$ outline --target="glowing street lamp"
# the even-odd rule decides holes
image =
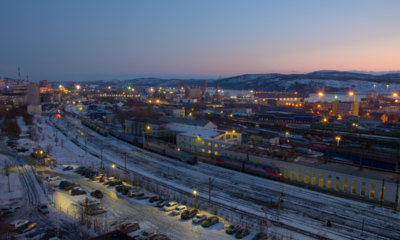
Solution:
[[[322,97],[324,95],[323,92],[319,92],[318,95],[320,97]]]
[[[80,85],[77,85],[76,88],[78,91],[80,89]]]
[[[336,137],[337,142],[337,146],[339,146],[339,141],[342,139],[340,137]]]
[[[147,126],[147,130],[150,130],[151,129],[150,126]]]
[[[195,203],[194,204],[196,209],[196,207],[197,193],[197,192],[195,189],[193,192],[195,199]]]
[[[355,101],[355,96],[354,92],[349,92],[349,96],[354,96],[354,103]]]
[[[397,93],[393,93],[393,97],[397,97],[399,95]]]

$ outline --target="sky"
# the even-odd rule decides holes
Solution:
[[[333,1],[292,0],[282,1],[241,1],[233,0],[179,1],[169,0],[135,1],[129,0],[109,1],[97,0],[75,1],[29,1],[0,1],[1,16],[0,27],[0,77],[18,78],[18,66],[24,80],[29,73],[29,80],[70,81],[82,82],[88,80],[130,79],[135,77],[188,78],[213,78],[247,74],[282,73],[306,73],[320,70],[395,71],[400,70],[400,1],[337,0]]]

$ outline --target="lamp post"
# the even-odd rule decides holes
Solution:
[[[114,176],[114,172],[115,164],[112,164],[113,174]]]
[[[337,142],[337,146],[339,146],[339,141],[342,139],[340,137],[336,137]]]
[[[385,85],[387,86],[387,96],[388,94],[388,89],[389,85]]]
[[[195,203],[194,201],[195,208],[197,208],[196,205],[197,196],[197,192],[195,189],[193,192],[195,199]]]
[[[324,123],[324,126],[323,139],[325,136],[326,125],[327,119],[326,118],[323,119]]]
[[[354,96],[354,103],[355,101],[355,96],[354,92],[349,92],[349,96]]]

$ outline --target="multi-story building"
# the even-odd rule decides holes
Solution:
[[[161,132],[156,132],[162,129],[164,127],[172,123],[165,121],[153,119],[141,118],[131,118],[133,119],[129,119],[125,120],[125,133],[129,134],[133,134],[138,136],[142,136],[145,131],[151,131],[150,135],[155,136],[162,136]]]
[[[196,99],[200,98],[201,89],[199,88],[186,88],[185,91],[185,98],[188,99]]]
[[[31,83],[27,85],[27,101],[29,105],[36,105],[41,104],[40,92],[40,88],[39,84],[33,83]]]
[[[357,116],[359,115],[359,108],[360,102],[344,102],[336,101],[332,103],[332,112],[334,116],[338,115],[342,115],[344,116],[348,115]]]
[[[222,149],[237,144],[241,144],[241,133],[229,132],[193,126],[178,124],[170,124],[162,127],[167,130],[171,130],[175,132],[176,137],[175,137],[177,146],[182,150],[190,152],[195,152],[215,156],[219,156]]]
[[[28,112],[33,114],[37,114],[41,115],[42,113],[42,105],[38,104],[40,105],[31,105],[27,106],[27,110]]]
[[[186,124],[192,126],[197,126],[202,127],[208,129],[217,129],[217,125],[216,125],[210,121],[202,120],[198,120],[183,118],[177,118],[165,116],[162,117],[158,119],[164,121],[166,121],[172,123],[181,123]]]
[[[185,109],[183,108],[168,108],[164,111],[166,111],[167,115],[169,115],[175,118],[184,118],[185,116]]]
[[[4,103],[4,104],[15,105],[26,105],[27,103],[27,95],[23,93],[11,93],[5,92],[0,95],[0,101]]]

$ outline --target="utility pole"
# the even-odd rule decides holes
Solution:
[[[103,169],[104,171],[104,167],[102,153],[104,148],[102,145],[101,152],[101,169]]]
[[[213,179],[211,181],[211,178],[209,178],[209,206],[211,206],[211,195],[212,183],[214,180],[218,175],[215,175]]]
[[[398,172],[397,186],[396,190],[395,205],[394,213],[398,212],[397,211],[399,199],[398,193],[399,189],[400,179],[400,172]]]
[[[383,178],[382,186],[381,189],[380,200],[380,204],[382,207],[384,196],[384,190],[385,186],[384,188],[385,183],[385,179]]]
[[[363,221],[362,226],[362,234],[361,232],[360,236],[363,236],[364,223],[364,219]]]
[[[87,153],[87,138],[85,135],[85,156]]]
[[[58,140],[57,137],[57,130],[56,133],[56,137],[55,142],[56,140],[56,147],[57,145]]]
[[[126,166],[126,162],[127,164],[126,159],[127,153],[125,151],[125,171],[127,171]]]
[[[279,220],[279,217],[280,205],[282,193],[280,193],[278,201],[278,207],[277,216],[277,220]]]

